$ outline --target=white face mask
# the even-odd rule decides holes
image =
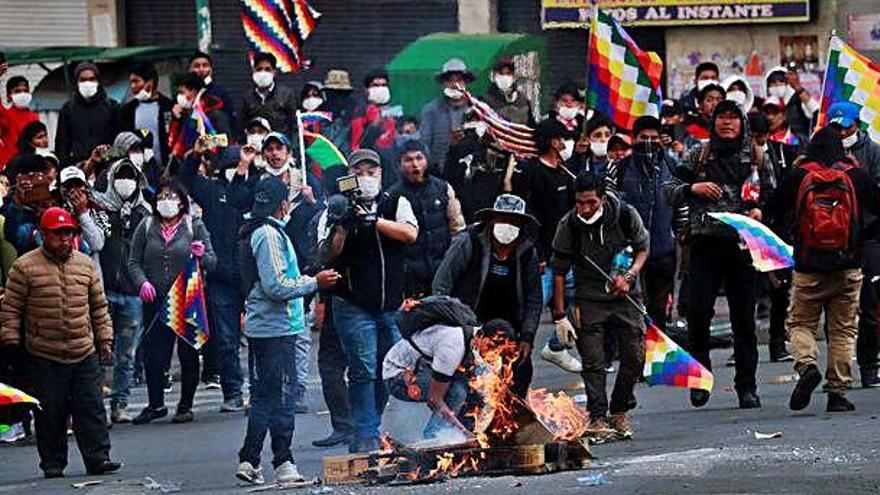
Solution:
[[[572,120],[576,118],[580,113],[578,108],[572,107],[563,106],[558,109],[558,113],[560,117],[561,117],[565,120]]]
[[[35,154],[45,157],[50,155],[51,153],[50,149],[47,147],[45,148],[35,147]]]
[[[255,148],[258,152],[262,151],[262,143],[265,135],[260,133],[253,134],[247,134],[246,139],[247,144]]]
[[[224,172],[224,176],[228,182],[232,182],[234,175],[235,177],[236,169],[233,167],[229,167],[231,168],[227,168]]]
[[[257,71],[252,73],[252,79],[255,85],[259,88],[267,88],[271,86],[274,80],[274,73],[267,71]]]
[[[367,89],[367,98],[369,102],[378,105],[383,105],[387,104],[390,100],[390,88],[387,86],[374,86]]]
[[[154,153],[153,149],[149,148],[145,148],[147,149],[144,149],[144,161],[147,162],[151,161],[154,157]]]
[[[565,161],[569,160],[573,154],[575,144],[574,140],[564,140],[564,149],[559,152],[562,160]]]
[[[180,210],[180,201],[176,199],[168,199],[164,200],[159,200],[157,203],[157,210],[162,217],[166,219],[170,219],[175,217],[179,214]]]
[[[496,74],[494,77],[494,81],[499,90],[506,93],[512,89],[514,84],[515,80],[514,76],[510,75],[504,75]]]
[[[269,174],[276,177],[280,176],[289,170],[289,163],[286,163],[279,168],[275,168],[271,166],[267,166],[265,169]]]
[[[129,153],[129,158],[133,164],[139,169],[141,169],[145,161],[145,157],[144,153],[140,152]]]
[[[698,91],[701,91],[706,87],[710,85],[720,85],[719,81],[714,79],[704,79],[702,80],[698,80],[697,83],[697,87]]]
[[[91,98],[97,94],[99,85],[97,81],[84,81],[78,83],[78,90],[82,97],[86,99]]]
[[[576,216],[580,221],[588,225],[595,224],[601,217],[603,213],[604,209],[604,205],[600,205],[598,209],[589,219],[585,219],[579,215]]]
[[[741,106],[744,106],[746,102],[747,96],[745,92],[736,90],[734,90],[727,93],[727,99],[735,102]]]
[[[313,111],[320,107],[323,103],[323,99],[319,97],[316,97],[308,97],[303,100],[302,104],[304,109],[308,111]]]
[[[768,93],[771,97],[782,98],[784,99],[787,95],[788,91],[788,85],[779,85],[768,88]]]
[[[443,90],[444,95],[449,98],[454,100],[459,99],[464,97],[464,93],[460,90],[448,87]]]
[[[520,232],[520,227],[504,223],[494,223],[492,233],[494,238],[502,245],[508,245],[515,241],[518,237]]]
[[[842,139],[842,142],[845,149],[849,149],[853,147],[858,141],[859,137],[858,132],[856,132],[851,135],[847,137]]]
[[[145,101],[150,99],[151,95],[146,89],[142,89],[141,91],[134,95],[134,98],[139,101]]]
[[[369,199],[373,199],[378,196],[381,188],[381,177],[365,176],[358,178],[358,183],[364,198]]]
[[[113,185],[113,186],[116,191],[122,199],[126,199],[130,198],[135,191],[137,187],[137,182],[133,179],[115,179]]]
[[[192,103],[185,95],[178,93],[177,97],[176,98],[177,104],[186,109],[187,109],[191,108],[192,104]]]
[[[591,141],[590,144],[590,150],[594,157],[603,157],[607,156],[608,142],[606,141],[601,141],[597,142]]]
[[[210,85],[213,81],[212,76],[209,75],[203,79],[203,81],[205,85],[206,86]]]
[[[32,94],[28,92],[23,93],[16,93],[11,96],[11,100],[13,105],[18,108],[27,108],[32,100]]]

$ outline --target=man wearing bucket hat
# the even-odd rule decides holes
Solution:
[[[527,391],[532,377],[531,352],[543,305],[539,254],[532,239],[539,222],[531,215],[526,213],[526,204],[519,196],[504,194],[497,198],[492,208],[481,210],[477,215],[480,221],[461,233],[455,236],[433,280],[433,294],[454,296],[472,308],[482,323],[498,318],[510,323],[519,342],[519,364],[515,369],[514,392],[523,397]]]
[[[463,131],[461,127],[467,107],[467,99],[462,90],[469,83],[475,81],[475,76],[468,68],[464,61],[458,58],[450,58],[443,66],[441,71],[435,78],[441,87],[442,95],[426,105],[422,110],[420,130],[423,142],[429,150],[431,167],[442,171],[449,146],[463,137]]]

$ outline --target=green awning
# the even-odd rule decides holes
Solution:
[[[118,47],[111,48],[101,47],[75,46],[66,47],[12,48],[6,50],[7,63],[11,66],[29,64],[66,63],[77,62],[87,60],[97,62],[110,62],[125,59],[166,59],[187,56],[192,53],[193,49],[157,46]]]
[[[468,35],[452,33],[436,33],[422,37],[406,46],[387,66],[392,90],[394,103],[402,105],[407,115],[418,115],[425,104],[440,95],[439,85],[433,80],[447,59],[456,57],[462,59],[477,78],[469,87],[473,93],[479,95],[487,89],[490,83],[489,74],[497,57],[533,54],[537,63],[543,59],[545,47],[544,40],[542,36],[511,33],[487,35]],[[539,62],[535,67],[534,73],[525,77],[532,77],[539,84],[542,77]]]

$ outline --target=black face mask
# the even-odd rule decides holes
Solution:
[[[649,141],[645,142],[636,142],[633,146],[633,154],[639,157],[649,163],[655,163],[660,157],[663,151],[663,148],[661,143],[654,141]]]

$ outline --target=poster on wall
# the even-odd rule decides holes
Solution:
[[[847,42],[856,50],[880,50],[880,13],[872,14],[852,14],[848,16],[847,30],[848,38]]]
[[[637,26],[658,26],[759,23],[810,22],[810,0],[606,0],[597,0],[598,6],[624,25]],[[589,23],[591,0],[542,0],[542,25],[544,29],[573,28],[586,28]]]
[[[800,71],[813,71],[819,64],[818,36],[814,35],[806,36],[780,36],[779,39],[781,65],[789,68],[795,68]]]

